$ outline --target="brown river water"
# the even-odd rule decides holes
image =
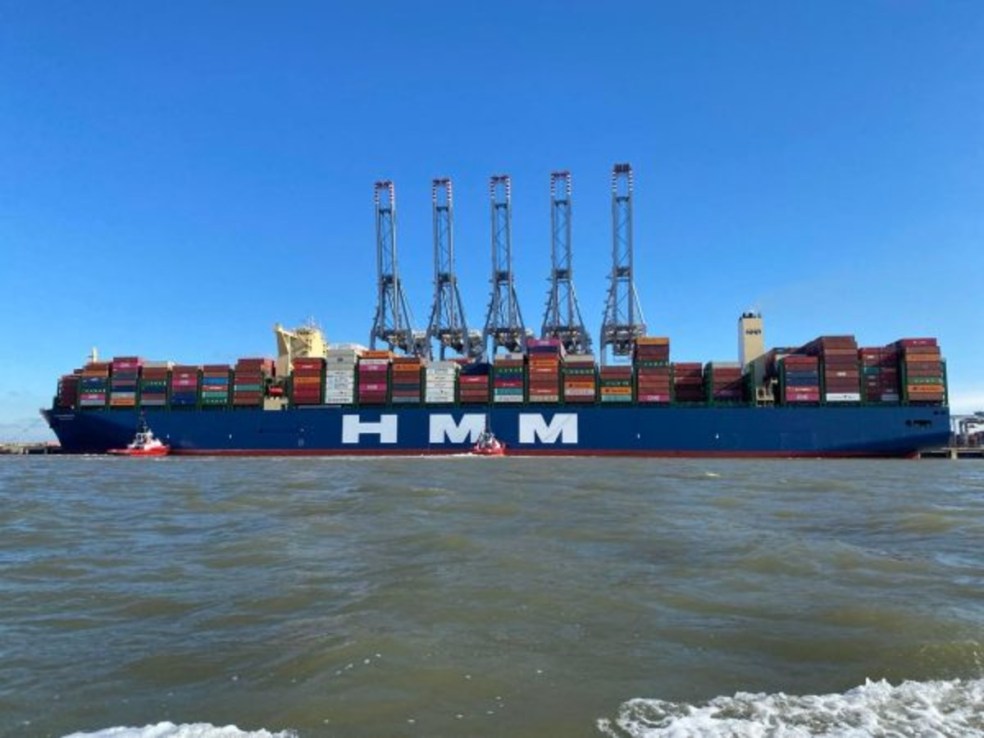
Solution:
[[[118,459],[95,457],[0,457],[0,736],[126,736],[136,738],[467,736],[544,737],[984,735],[984,464],[976,461],[840,461],[455,458],[331,459]]]

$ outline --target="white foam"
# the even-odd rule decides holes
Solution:
[[[73,733],[64,738],[296,738],[296,734],[290,731],[272,733],[266,730],[252,731],[244,731],[232,725],[219,727],[204,723],[176,725],[169,722],[162,722],[155,725],[149,725],[142,727],[113,727],[89,733]]]
[[[873,735],[898,735],[984,737],[984,679],[919,682],[907,681],[895,687],[886,681],[870,681],[843,694],[810,695],[762,694],[737,693],[732,697],[717,697],[702,705],[635,698],[621,705],[616,718],[598,720],[598,728],[604,735],[635,738],[682,738],[686,736],[700,736],[738,738],[767,736],[778,738],[811,738],[815,737],[860,738]]]

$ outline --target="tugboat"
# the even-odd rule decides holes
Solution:
[[[140,424],[133,440],[124,448],[109,449],[107,453],[112,455],[136,457],[160,457],[168,455],[171,448],[155,437],[143,418],[141,417]]]
[[[498,440],[490,430],[486,429],[480,434],[478,439],[472,448],[472,454],[484,456],[504,456],[506,447],[504,443]]]

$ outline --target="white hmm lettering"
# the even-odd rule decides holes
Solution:
[[[465,414],[459,423],[455,423],[452,414],[436,414],[430,416],[429,433],[429,442],[433,444],[477,442],[479,436],[485,428],[485,417],[481,414]]]
[[[393,444],[397,443],[397,415],[383,415],[378,422],[367,421],[363,423],[358,415],[344,415],[342,426],[342,444],[358,444],[362,434],[375,434],[379,436],[380,443]]]
[[[519,418],[519,443],[533,443],[538,440],[543,443],[557,443],[558,437],[563,444],[576,444],[578,440],[578,418],[576,414],[558,413],[551,418],[549,425],[541,414],[521,414]]]

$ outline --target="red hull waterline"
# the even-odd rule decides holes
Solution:
[[[851,459],[874,458],[913,459],[918,458],[918,453],[902,455],[889,452],[881,453],[866,451],[823,452],[809,451],[727,451],[621,450],[617,451],[597,450],[580,450],[520,449],[512,448],[507,456],[542,457],[583,457],[681,458],[694,459],[702,458],[731,459],[771,459],[790,458],[813,459]],[[480,456],[490,455],[469,451],[401,450],[397,449],[384,451],[377,449],[318,450],[304,449],[273,450],[229,449],[186,449],[170,451],[171,456],[273,457],[280,456],[305,457],[360,457],[413,457]]]

